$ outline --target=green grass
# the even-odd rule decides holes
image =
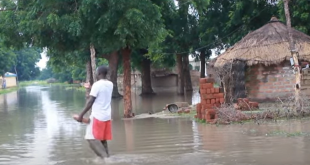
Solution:
[[[18,87],[11,87],[13,88],[0,89],[0,95],[5,94],[18,90]]]
[[[19,81],[19,85],[18,83],[19,87],[23,87],[33,85],[47,85],[47,82],[45,81],[21,81],[20,83]]]
[[[58,83],[48,83],[45,81],[21,81],[23,82],[19,82],[19,87],[23,87],[33,85],[47,86],[52,85],[58,86],[56,85],[66,86],[70,87],[71,86],[79,86],[79,84],[75,84],[61,83],[56,82]]]

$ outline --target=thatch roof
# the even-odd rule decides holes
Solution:
[[[224,53],[218,57],[214,67],[221,67],[230,62],[234,60],[238,60],[245,61],[249,65],[254,65],[260,63],[266,65],[277,64],[282,62],[291,58],[291,53],[289,47],[289,40],[288,31],[286,25],[281,22],[276,18],[272,17],[271,21],[262,27],[246,35],[243,39],[238,42]],[[299,54],[299,59],[303,60],[310,61],[310,36],[303,33],[292,28],[292,34],[295,41],[296,48]]]

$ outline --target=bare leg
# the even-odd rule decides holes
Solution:
[[[98,157],[104,158],[105,148],[102,142],[98,140],[87,140],[91,149],[93,150]]]
[[[108,144],[106,140],[101,141],[102,145],[103,144],[105,151],[107,155],[107,157],[111,156],[109,154],[108,148]]]

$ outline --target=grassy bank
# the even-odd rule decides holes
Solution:
[[[0,95],[5,94],[18,90],[18,87],[11,87],[13,88],[0,89]]]
[[[23,87],[32,85],[47,86],[53,85],[58,86],[56,85],[65,86],[69,86],[67,87],[74,86],[79,86],[79,84],[75,84],[61,83],[56,82],[58,83],[48,83],[45,81],[21,81],[23,82],[19,82],[19,87]]]
[[[61,83],[48,83],[45,81],[21,81],[23,82],[19,82],[18,87],[13,87],[4,89],[0,89],[0,96],[1,94],[5,94],[15,91],[17,91],[19,88],[33,85],[42,86],[63,86],[68,88],[72,88],[73,90],[73,88],[77,89],[77,88],[81,90],[82,90],[82,88],[80,89],[79,84],[75,84]]]

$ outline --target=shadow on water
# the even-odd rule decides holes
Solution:
[[[105,164],[122,165],[181,165],[185,164],[204,165],[261,165],[270,164],[275,165],[290,164],[299,165],[310,164],[309,149],[310,140],[307,134],[294,137],[286,137],[276,133],[285,132],[292,134],[297,132],[310,133],[310,120],[282,121],[275,123],[267,123],[260,125],[248,123],[242,125],[216,126],[197,123],[189,119],[157,119],[153,118],[132,120],[120,120],[123,112],[122,99],[116,99],[112,101],[113,113],[113,140],[109,144],[112,156],[105,160]],[[61,87],[43,87],[34,86],[24,88],[16,92],[0,96],[0,165],[90,165],[101,164],[95,158],[84,139],[85,125],[72,121],[71,114],[80,112],[85,102],[84,93],[73,90],[65,90]],[[162,111],[162,107],[169,102],[184,101],[194,104],[200,100],[195,92],[183,98],[165,90],[152,97],[141,97],[137,95],[133,98],[133,108],[136,114]]]

